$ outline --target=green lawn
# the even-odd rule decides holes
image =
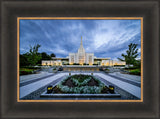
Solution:
[[[130,69],[129,72],[130,74],[137,75],[141,75],[141,69]]]
[[[22,68],[20,68],[20,75],[22,75],[33,74],[35,69]]]

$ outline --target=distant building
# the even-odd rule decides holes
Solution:
[[[52,60],[44,60],[42,61],[42,65],[53,65],[51,66],[56,65],[97,65],[106,66],[121,65],[126,65],[126,63],[125,62],[112,60],[109,58],[98,58],[94,56],[94,53],[86,53],[84,47],[83,48],[82,37],[81,39],[81,43],[77,53],[69,53],[69,56],[65,58],[57,58],[53,57]]]

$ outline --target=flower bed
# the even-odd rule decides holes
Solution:
[[[100,80],[93,76],[89,75],[83,75],[79,74],[81,75],[75,75],[69,76],[63,80],[57,85],[53,88],[53,92],[51,93],[58,94],[102,94],[107,93],[105,94],[109,93],[109,88],[103,84]]]

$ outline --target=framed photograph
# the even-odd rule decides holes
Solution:
[[[143,102],[143,17],[39,17],[17,17],[17,41],[19,48],[17,48],[18,55],[17,64],[19,64],[17,73],[18,77],[17,86],[18,102],[25,102],[29,101],[36,102],[48,101],[55,102],[71,102],[112,102]],[[84,34],[83,38],[79,34]]]
[[[1,118],[143,118],[159,118],[159,29],[159,1],[102,1],[69,1],[34,1],[1,1],[2,18],[1,41]]]

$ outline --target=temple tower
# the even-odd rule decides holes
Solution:
[[[82,36],[81,38],[81,42],[80,47],[78,50],[78,60],[79,64],[81,64],[85,63],[85,50],[83,46],[82,40]]]

